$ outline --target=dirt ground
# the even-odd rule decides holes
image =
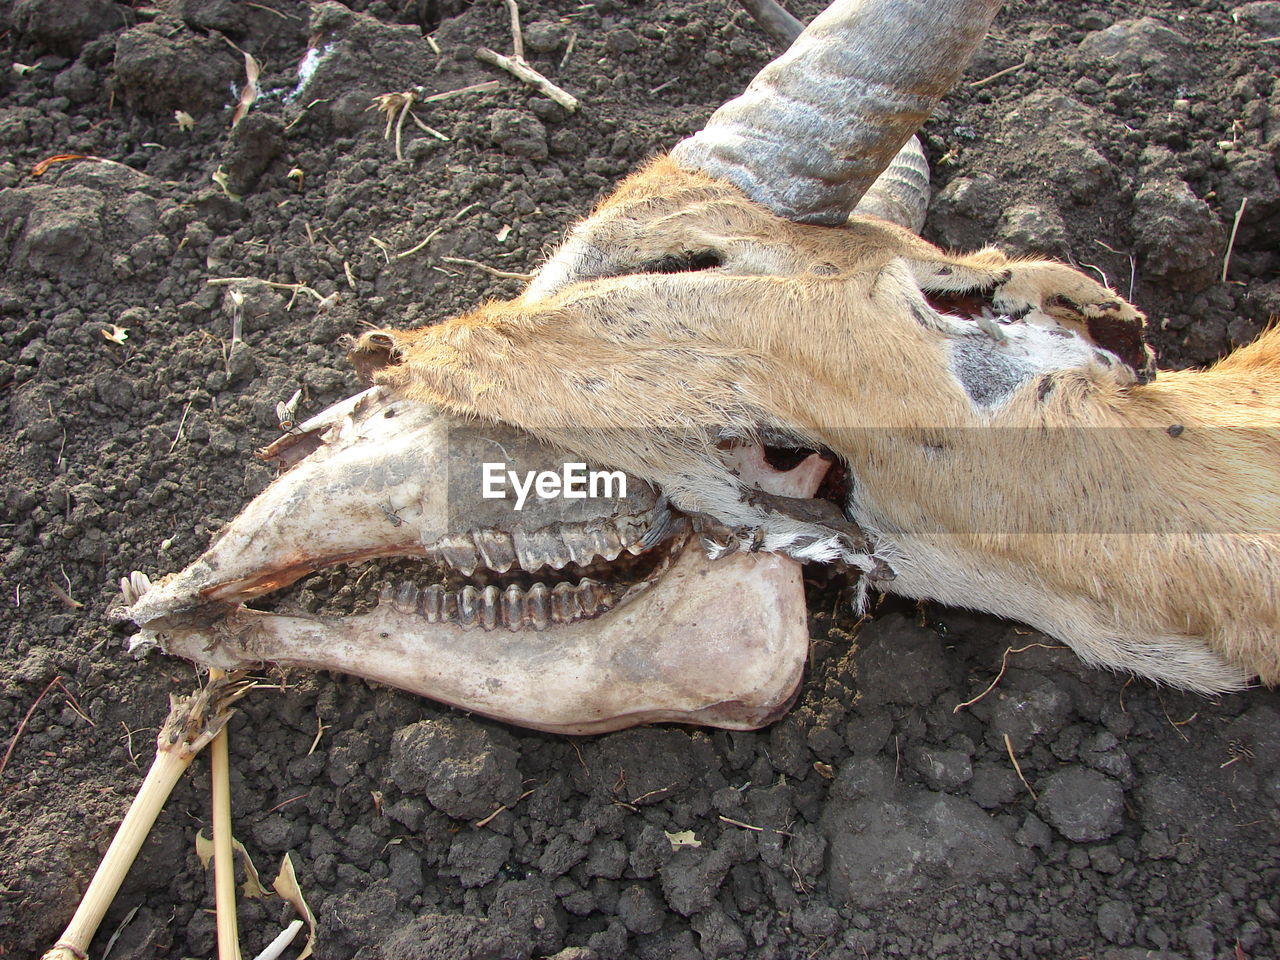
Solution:
[[[196,685],[188,664],[159,656],[134,663],[105,614],[122,574],[180,569],[271,475],[249,455],[278,434],[275,405],[301,388],[300,413],[311,413],[357,389],[337,340],[367,324],[422,324],[519,286],[443,259],[456,256],[524,272],[619,176],[695,127],[771,56],[771,44],[729,0],[524,0],[528,58],[584,101],[574,115],[473,59],[476,46],[511,49],[506,12],[494,1],[173,0],[129,6],[102,0],[0,0],[6,64],[0,74],[0,471],[4,584],[0,596],[0,745],[13,748],[0,779],[0,957],[36,957],[61,930],[147,765],[167,695]],[[296,676],[245,701],[231,735],[236,830],[265,874],[289,850],[318,922],[320,958],[975,958],[1237,960],[1280,956],[1280,697],[1263,689],[1212,701],[1085,668],[1068,652],[1021,626],[955,610],[886,603],[859,628],[820,569],[812,571],[812,664],[797,707],[773,729],[747,734],[656,727],[579,740],[521,732],[342,676]],[[1279,309],[1280,2],[1010,2],[961,85],[925,130],[938,193],[924,233],[945,245],[1048,252],[1093,270],[1148,311],[1165,366],[1203,364],[1253,337]],[[211,884],[192,843],[207,818],[208,768],[199,760],[168,806],[95,941],[96,958],[118,930],[111,959],[209,956],[214,948]],[[369,99],[419,84],[428,95],[496,78],[499,88],[417,107],[398,158]],[[292,916],[280,900],[242,904],[245,956],[253,956]],[[237,46],[262,62],[262,96],[234,133],[228,131],[246,66]],[[346,571],[314,580],[312,589],[353,596],[370,586]],[[305,87],[297,74],[310,46],[323,54]],[[985,699],[955,712],[996,678],[1008,647],[1008,670]],[[1220,281],[1227,241],[1243,203],[1226,282]],[[244,343],[229,342],[237,309]]]

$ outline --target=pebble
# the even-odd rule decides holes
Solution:
[[[1209,205],[1195,195],[1184,181],[1173,179],[1161,179],[1144,183],[1135,196],[1132,224],[1138,261],[1144,274],[1161,280],[1178,289],[1196,291],[1211,283],[1220,264],[1224,239],[1223,230]]]
[[[521,778],[516,766],[516,754],[510,748],[496,744],[484,728],[472,722],[450,718],[422,721],[400,729],[392,739],[389,777],[404,794],[424,795],[434,807],[455,818],[478,818],[490,815],[499,805],[513,803],[521,791]]]
[[[1103,841],[1118,832],[1123,827],[1124,792],[1119,782],[1096,771],[1073,764],[1051,774],[1040,783],[1037,811],[1046,821],[1068,839],[1077,842]]]

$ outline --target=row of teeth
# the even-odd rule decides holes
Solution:
[[[455,590],[436,585],[421,588],[409,583],[382,587],[378,604],[388,604],[399,613],[420,615],[430,623],[454,623],[466,628],[479,626],[488,631],[503,627],[513,632],[525,629],[544,630],[554,624],[565,624],[598,616],[613,607],[617,601],[613,591],[601,583],[585,577],[577,586],[564,581],[550,588],[545,583],[535,583],[526,589],[514,584],[502,589],[494,585],[481,588],[469,585]]]
[[[468,576],[481,566],[499,573],[505,573],[517,563],[524,571],[533,572],[544,567],[559,569],[573,563],[585,566],[598,558],[611,562],[624,552],[637,556],[649,547],[641,539],[647,527],[647,517],[621,517],[609,525],[561,524],[531,532],[488,530],[442,537],[433,547],[434,553],[442,562]]]

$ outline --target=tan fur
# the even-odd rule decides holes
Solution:
[[[1280,680],[1280,333],[1274,330],[1205,372],[1162,372],[1154,383],[1139,385],[1136,370],[1104,355],[1037,377],[992,410],[976,405],[948,367],[949,331],[932,326],[922,293],[987,285],[998,301],[1087,344],[1090,317],[1140,325],[1142,317],[1110,291],[1070,268],[1041,261],[1013,262],[992,250],[955,258],[880,220],[856,219],[845,228],[802,226],[776,218],[729,186],[659,160],[627,181],[584,222],[525,294],[431,328],[387,332],[402,363],[382,370],[378,379],[454,411],[513,423],[593,458],[654,480],[682,507],[749,524],[753,517],[715,450],[721,437],[776,430],[834,451],[847,461],[858,484],[851,510],[897,575],[886,589],[987,610],[1033,624],[1071,644],[1086,659],[1203,691],[1237,688],[1255,674],[1270,685]],[[636,272],[664,255],[714,249],[725,261],[717,270],[668,274]]]

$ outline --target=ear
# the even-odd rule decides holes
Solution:
[[[1123,382],[1146,383],[1156,378],[1155,353],[1145,341],[1146,317],[1117,294],[1067,265],[1041,260],[1014,261],[991,247],[965,257],[950,257],[938,251],[937,257],[909,261],[910,268],[929,305],[952,321],[968,319],[998,344],[1010,339],[1024,339],[1017,327],[1027,327],[1026,336],[1046,335],[1061,342],[1050,352],[1068,364],[1072,358],[1086,358],[1090,365],[1121,369]]]
[[[349,339],[345,342],[348,347],[347,359],[354,367],[361,382],[367,384],[373,384],[375,374],[386,367],[399,364],[402,359],[395,335],[390,331],[375,330],[363,334],[354,343]]]

